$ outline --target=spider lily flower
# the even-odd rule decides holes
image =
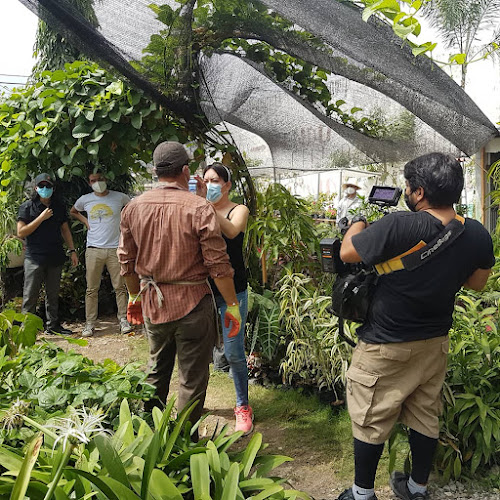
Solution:
[[[21,427],[24,422],[24,417],[28,414],[30,403],[17,398],[17,399],[5,412],[0,421],[3,429],[9,432],[16,428]]]
[[[105,429],[102,424],[105,418],[101,410],[96,410],[92,409],[87,412],[86,407],[76,409],[71,407],[69,417],[55,419],[52,424],[47,424],[46,427],[54,429],[57,435],[53,447],[54,449],[60,441],[62,443],[63,451],[66,449],[68,441],[72,447],[81,443],[88,444],[94,435],[102,433],[109,433],[109,430]]]

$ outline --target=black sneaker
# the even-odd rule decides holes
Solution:
[[[428,498],[427,493],[411,493],[408,488],[408,483],[409,475],[401,472],[396,471],[391,474],[390,481],[390,485],[394,493],[399,499],[404,500],[422,500]]]
[[[355,498],[352,491],[352,488],[348,488],[350,489],[347,489],[342,493],[340,495],[337,499],[338,500],[355,500]],[[371,500],[378,500],[375,494],[368,499]]]
[[[46,333],[51,334],[71,335],[73,335],[74,332],[60,325],[57,326],[53,328],[47,329],[46,328]]]

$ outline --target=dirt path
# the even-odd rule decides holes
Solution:
[[[258,416],[255,422],[255,430],[262,433],[264,442],[269,444],[267,453],[286,455],[293,458],[293,462],[285,463],[275,473],[288,479],[291,487],[307,492],[315,499],[334,500],[345,488],[350,486],[350,479],[338,476],[344,465],[333,461],[331,453],[311,449],[300,436],[290,437],[290,430],[275,423],[263,422],[259,423]],[[58,344],[65,349],[72,349],[97,362],[103,362],[107,357],[122,365],[131,361],[138,361],[146,365],[147,359],[147,343],[142,328],[128,335],[120,334],[117,319],[113,317],[107,317],[97,323],[95,336],[88,338],[88,346],[70,345],[63,339],[51,335],[50,340]],[[220,427],[226,423],[233,424],[233,413],[231,400],[227,395],[227,389],[219,389],[220,383],[210,382],[205,408],[210,414],[205,421],[205,428],[200,431],[210,433],[216,426]],[[500,492],[488,492],[488,494],[466,493],[462,497],[456,487],[452,485],[444,488],[434,488],[430,498],[435,500],[453,498],[458,500],[475,498],[500,500]],[[377,486],[377,496],[379,500],[394,500],[395,498],[388,486]],[[78,337],[83,328],[83,323],[65,324],[75,333],[74,338]],[[245,445],[251,437],[241,439],[241,445]],[[176,391],[174,380],[171,390]],[[213,373],[213,377],[222,375]],[[344,466],[352,468],[351,464]]]

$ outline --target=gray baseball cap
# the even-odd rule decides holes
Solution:
[[[35,178],[34,182],[35,186],[42,182],[46,182],[53,186],[54,184],[54,182],[51,176],[47,173],[41,173]]]
[[[159,144],[155,149],[153,155],[153,162],[156,167],[177,167],[187,165],[190,160],[185,148],[182,144],[174,141],[166,141]]]

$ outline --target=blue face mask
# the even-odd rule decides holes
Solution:
[[[206,199],[211,202],[215,203],[221,199],[222,195],[221,188],[223,187],[219,184],[209,183],[207,185],[207,192]]]
[[[51,197],[53,193],[53,188],[47,187],[38,187],[36,188],[37,192],[41,198],[47,199]]]

